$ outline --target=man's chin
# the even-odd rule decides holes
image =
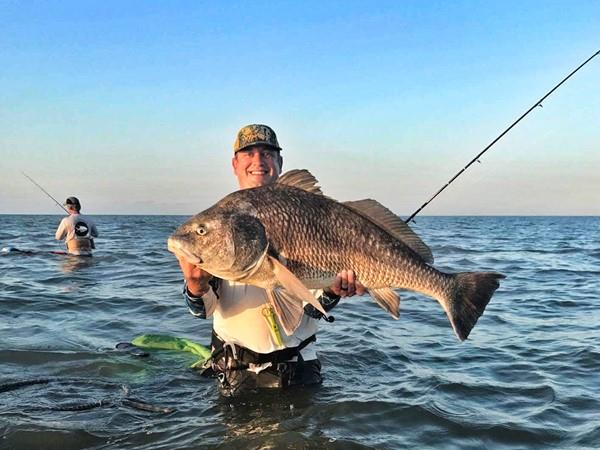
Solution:
[[[248,177],[246,184],[246,188],[251,188],[260,187],[271,183],[272,181],[270,176],[268,175],[263,175],[261,176],[252,176]]]

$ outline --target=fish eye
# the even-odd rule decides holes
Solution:
[[[198,235],[203,236],[207,234],[207,230],[205,226],[203,225],[201,225],[197,227],[196,232]]]

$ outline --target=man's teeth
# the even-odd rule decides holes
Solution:
[[[264,171],[250,171],[250,174],[253,175],[264,175],[268,172]]]

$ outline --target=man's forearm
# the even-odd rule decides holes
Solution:
[[[185,283],[187,290],[191,296],[196,297],[201,297],[207,293],[210,289],[209,280],[205,279],[197,280],[199,279],[186,279]]]

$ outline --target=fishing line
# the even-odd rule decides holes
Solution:
[[[22,170],[21,173],[40,189],[49,197],[62,209],[69,215],[69,211],[51,195],[41,186],[34,180],[24,172]]]
[[[405,223],[409,223],[413,218],[444,190],[457,178],[471,166],[475,162],[482,162],[478,159],[526,116],[534,109],[537,107],[542,107],[542,102],[572,76],[591,60],[598,55],[600,51],[597,51],[555,86],[552,89],[536,102],[522,115],[497,137],[464,167],[457,173],[443,186],[428,200],[407,219],[406,218]]]

